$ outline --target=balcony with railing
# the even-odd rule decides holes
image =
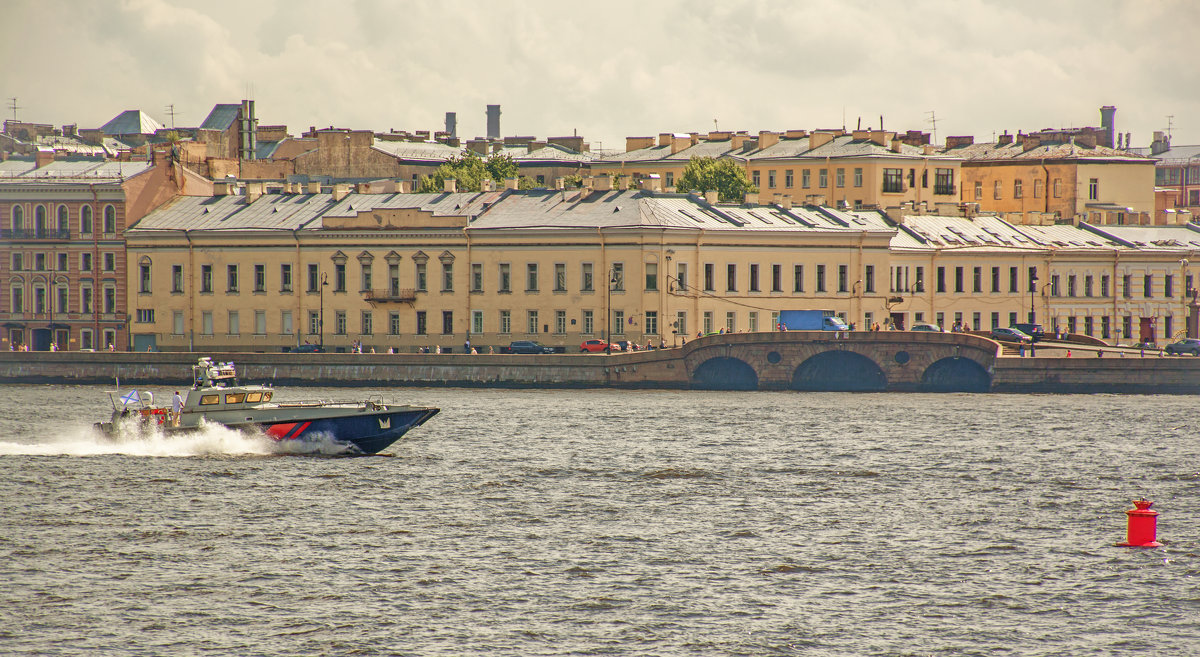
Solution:
[[[364,300],[370,303],[413,303],[416,299],[416,289],[390,288],[389,289],[371,290],[363,290]]]
[[[934,195],[956,195],[957,191],[955,185],[951,184],[935,184],[934,189]]]
[[[70,239],[70,229],[46,228],[0,228],[0,239],[23,240],[66,240]]]

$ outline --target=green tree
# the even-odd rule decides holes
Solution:
[[[746,193],[759,191],[750,181],[745,170],[733,160],[724,158],[716,159],[709,157],[693,157],[686,166],[676,184],[676,190],[683,193],[694,192],[717,191],[721,202],[742,202]]]
[[[510,155],[493,155],[485,161],[472,151],[462,156],[452,158],[437,167],[431,175],[422,177],[416,191],[424,193],[438,193],[443,191],[445,179],[455,179],[458,191],[480,192],[482,180],[486,178],[490,179],[499,187],[503,185],[504,178],[518,177],[518,167]]]

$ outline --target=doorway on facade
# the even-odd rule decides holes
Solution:
[[[1152,317],[1141,317],[1139,324],[1139,342],[1156,342],[1155,329],[1156,319]]]
[[[56,329],[54,332],[54,340],[57,350],[66,350],[68,346],[69,336],[69,330],[65,329]]]
[[[24,333],[23,329],[11,328],[8,333],[8,343],[11,350],[19,350],[25,343]]]
[[[905,327],[905,313],[891,313],[890,316],[893,330],[906,330]]]

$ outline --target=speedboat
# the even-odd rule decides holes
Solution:
[[[193,382],[177,415],[171,406],[154,406],[152,393],[133,390],[122,395],[119,389],[109,396],[114,408],[111,421],[95,423],[96,429],[110,436],[151,427],[166,434],[198,431],[207,423],[214,423],[238,430],[259,431],[278,441],[326,440],[344,448],[347,453],[369,455],[385,449],[414,427],[420,426],[439,412],[438,408],[388,404],[379,396],[360,401],[272,401],[276,389],[269,386],[239,384],[235,365],[231,362],[215,363],[205,356],[193,366]]]

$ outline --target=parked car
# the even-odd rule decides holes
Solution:
[[[995,340],[1009,342],[1025,343],[1032,344],[1032,337],[1018,329],[1010,327],[1006,328],[997,327],[991,330],[990,337]]]
[[[1141,341],[1129,345],[1129,348],[1138,349],[1157,349],[1159,348],[1157,344],[1151,341]]]
[[[543,345],[535,341],[514,341],[509,344],[508,352],[512,354],[549,354],[554,353],[554,348]]]
[[[581,343],[580,348],[581,352],[590,353],[603,352],[610,347],[605,340],[599,339],[589,339]]]
[[[321,346],[314,344],[302,344],[290,350],[293,353],[323,353],[325,350]]]
[[[618,340],[612,342],[612,351],[631,351],[631,343],[626,340]]]
[[[937,332],[943,332],[942,328],[934,324],[924,323],[917,323],[912,326],[910,330],[914,331]]]
[[[1200,340],[1196,339],[1185,338],[1166,346],[1165,351],[1168,354],[1190,354],[1194,356],[1200,356]]]
[[[1012,325],[1012,328],[1015,328],[1030,336],[1033,342],[1041,341],[1045,339],[1045,332],[1043,328],[1040,324],[1032,323],[1017,323]]]

